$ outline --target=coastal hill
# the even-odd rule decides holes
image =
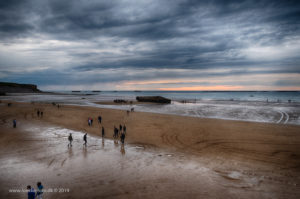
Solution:
[[[34,93],[43,92],[39,90],[36,85],[30,84],[22,84],[6,82],[0,82],[0,93],[1,95],[5,95],[5,93]]]

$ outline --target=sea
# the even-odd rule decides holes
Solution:
[[[145,112],[149,112],[165,114],[172,114],[192,117],[209,118],[255,122],[275,123],[282,124],[300,125],[300,91],[52,91],[48,93],[38,94],[10,94],[6,96],[0,96],[0,100],[12,100],[22,102],[40,102],[51,103],[53,102],[61,104],[75,105],[128,110],[132,108],[136,111]],[[172,100],[171,104],[157,104],[111,105],[97,104],[101,102],[111,101],[115,99],[121,99],[129,101],[134,100],[138,96],[160,96],[168,98]]]

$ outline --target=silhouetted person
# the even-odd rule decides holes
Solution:
[[[93,119],[91,117],[91,127],[93,123]]]
[[[125,138],[125,133],[123,133],[125,132],[121,133],[120,139],[121,137],[121,143],[124,144]]]
[[[100,123],[101,125],[102,117],[100,116],[98,116],[98,123]]]
[[[120,137],[119,136],[119,131],[116,127],[116,138]]]
[[[126,127],[124,123],[123,130],[125,134],[126,132]]]
[[[43,111],[40,112],[41,117],[43,117]]]
[[[70,133],[68,138],[69,142],[68,147],[72,147],[72,140],[73,142],[72,134]]]
[[[83,146],[84,144],[86,148],[87,142],[87,133],[85,133],[83,137],[84,142]]]
[[[13,121],[13,128],[16,128],[17,122],[15,118]]]
[[[102,129],[102,139],[105,135],[105,131],[103,126]]]
[[[40,111],[38,109],[37,114],[38,118],[40,115]]]
[[[37,186],[37,194],[36,192],[37,199],[42,199],[43,193],[43,186],[40,181],[39,183],[38,181]]]
[[[116,138],[117,137],[117,133],[115,125],[114,128],[114,133],[113,137]]]
[[[32,186],[30,185],[27,186],[28,194],[28,199],[35,199],[35,192],[34,188],[30,187]]]
[[[122,125],[120,123],[119,127],[121,133],[122,130]]]

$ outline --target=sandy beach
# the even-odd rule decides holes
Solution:
[[[299,198],[300,194],[300,126],[294,125],[247,122],[189,117],[151,113],[133,112],[127,115],[126,111],[82,106],[63,105],[58,108],[50,104],[28,103],[20,103],[12,102],[12,106],[8,107],[6,102],[2,101],[0,114],[1,152],[0,176],[1,198],[25,198],[27,193],[10,193],[10,189],[25,189],[28,184],[34,185],[38,181],[42,181],[45,188],[58,188],[61,192],[43,193],[47,198],[186,198]],[[113,138],[113,127],[125,124],[127,128],[125,147]],[[71,149],[67,147],[67,137],[70,132],[74,133],[74,143]],[[84,149],[82,138],[84,132],[88,133],[88,147]],[[91,117],[95,120],[92,127],[88,126],[87,117]],[[105,139],[101,138],[101,126],[105,128]],[[36,113],[38,109],[43,111],[43,117],[37,117]],[[17,119],[17,128],[12,128],[12,119]],[[102,118],[102,123],[98,125],[97,118],[100,114]]]

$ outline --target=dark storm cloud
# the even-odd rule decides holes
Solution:
[[[29,23],[24,20],[24,16],[26,11],[27,10],[23,8],[26,7],[26,1],[10,0],[12,1],[1,1],[0,4],[0,38],[2,39],[8,37],[15,37],[25,33],[29,31],[32,27]]]
[[[168,71],[168,75],[155,72],[142,75],[131,75],[130,70],[147,69],[216,69],[231,68],[230,72],[205,74],[209,76],[221,76],[249,74],[299,73],[299,55],[296,51],[300,49],[299,45],[300,25],[300,1],[265,1],[216,0],[212,1],[184,0],[164,1],[159,0],[145,1],[117,1],[77,0],[72,1],[50,0],[21,0],[0,1],[0,43],[11,44],[16,39],[22,39],[31,38],[34,42],[36,38],[66,42],[76,42],[82,45],[69,44],[62,46],[50,45],[46,44],[38,47],[22,49],[22,53],[40,55],[41,61],[32,59],[32,63],[43,63],[47,68],[54,66],[60,57],[55,57],[55,52],[62,52],[71,59],[67,61],[60,61],[55,68],[42,71],[35,71],[24,74],[18,73],[4,73],[6,80],[30,82],[34,81],[44,85],[52,84],[55,79],[57,84],[71,84],[75,82],[110,82],[126,80],[139,80],[157,78],[176,77],[180,76],[188,78],[192,75],[188,73],[179,74]],[[101,78],[91,75],[88,79],[75,75],[80,72],[90,72],[96,70],[108,70],[110,69],[128,69],[128,74],[111,74]],[[277,55],[280,47],[284,47],[281,58]],[[261,68],[260,72],[250,72],[253,67]],[[255,56],[263,53],[267,50],[261,48],[267,48],[268,53],[264,56]],[[10,61],[0,62],[0,68]],[[44,60],[51,60],[48,66]],[[53,59],[48,59],[49,54],[53,55]],[[8,64],[7,69],[14,66]],[[272,67],[277,69],[272,71]]]

